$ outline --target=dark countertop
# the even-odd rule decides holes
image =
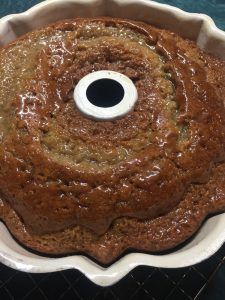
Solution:
[[[124,299],[141,300],[150,299],[161,300],[165,299],[178,300],[194,299],[209,300],[225,300],[225,244],[216,254],[206,261],[192,267],[177,269],[162,269],[147,267],[138,267],[132,271],[118,283],[113,286],[104,288],[96,286],[87,279],[79,271],[71,270],[56,273],[46,274],[29,274],[13,270],[0,264],[0,300],[17,299],[45,300],[70,299]],[[213,18],[218,27],[225,30],[225,0],[159,0],[158,2],[165,3],[177,6],[187,11],[208,14]],[[0,0],[0,17],[13,13],[21,12],[37,3],[42,2],[39,0]]]

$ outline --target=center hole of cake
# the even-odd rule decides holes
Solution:
[[[122,85],[117,81],[112,79],[104,78],[103,79],[99,79],[91,83],[88,87],[86,93],[87,99],[94,105],[99,107],[103,107],[105,108],[114,106],[121,102],[124,96],[124,89]]]

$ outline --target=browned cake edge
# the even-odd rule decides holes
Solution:
[[[1,214],[5,223],[13,236],[26,246],[41,253],[50,254],[61,254],[81,252],[88,254],[99,262],[104,264],[108,264],[114,260],[126,250],[130,248],[140,251],[145,251],[152,252],[166,250],[174,247],[180,244],[192,236],[200,226],[204,220],[209,214],[221,212],[225,210],[225,163],[214,168],[212,177],[208,183],[192,186],[186,195],[185,199],[175,209],[165,216],[160,217],[151,221],[139,221],[135,219],[122,218],[114,222],[107,233],[95,239],[92,236],[88,230],[77,226],[69,228],[60,232],[41,236],[29,234],[18,216],[5,201],[0,202]]]

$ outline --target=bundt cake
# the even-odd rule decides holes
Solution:
[[[29,33],[0,49],[0,217],[14,237],[22,244],[41,253],[52,254],[85,253],[101,263],[110,263],[127,249],[151,252],[173,248],[189,238],[200,226],[208,214],[225,211],[225,62],[202,51],[192,41],[186,40],[172,32],[156,28],[144,23],[107,17],[99,18],[66,20]],[[89,73],[100,70],[110,70],[122,73],[132,80],[138,92],[138,100],[133,111],[121,118],[111,121],[97,121],[86,117],[77,109],[73,97],[73,91],[79,80]]]

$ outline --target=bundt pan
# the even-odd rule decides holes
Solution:
[[[197,232],[190,230],[192,236],[178,247],[166,252],[140,253],[135,250],[129,250],[124,253],[118,253],[109,264],[102,265],[95,261],[81,253],[74,255],[67,255],[59,257],[49,257],[40,255],[21,246],[19,242],[12,237],[4,223],[0,221],[0,261],[13,268],[23,271],[40,273],[57,271],[74,268],[79,270],[95,283],[102,286],[111,285],[119,280],[135,267],[141,265],[169,268],[178,268],[193,265],[211,256],[225,242],[225,213],[215,215],[215,213],[225,210],[225,199],[217,198],[217,194],[209,195],[213,190],[211,188],[207,196],[199,184],[199,193],[213,200],[216,204],[211,205],[209,210],[202,200],[203,207],[199,209],[200,219],[194,218],[196,224]],[[60,20],[81,17],[94,17],[105,16],[142,21],[177,33],[183,37],[195,41],[200,48],[225,60],[225,33],[217,28],[211,18],[205,15],[188,13],[174,7],[146,0],[50,0],[42,2],[24,13],[6,16],[0,20],[0,45],[3,46],[26,33],[43,26]],[[215,188],[213,180],[218,177],[219,184],[224,185],[223,167],[215,170],[210,184]],[[192,211],[187,208],[184,223],[191,217]],[[171,215],[170,222],[176,223],[176,215]],[[0,198],[0,213],[5,209]],[[96,221],[96,227],[101,233],[101,229]],[[160,231],[161,224],[159,220],[159,233],[163,235]],[[111,72],[110,76],[119,76]],[[199,163],[204,165],[204,159]],[[134,102],[136,101],[134,88]],[[217,150],[214,148],[214,157]],[[82,87],[80,91],[82,99]],[[7,216],[4,220],[7,224]],[[199,176],[198,182],[202,181]],[[17,219],[12,218],[14,223]],[[173,177],[173,172],[169,175]],[[184,210],[185,206],[180,208]],[[11,218],[9,212],[8,218]],[[203,220],[208,216],[207,220]]]

